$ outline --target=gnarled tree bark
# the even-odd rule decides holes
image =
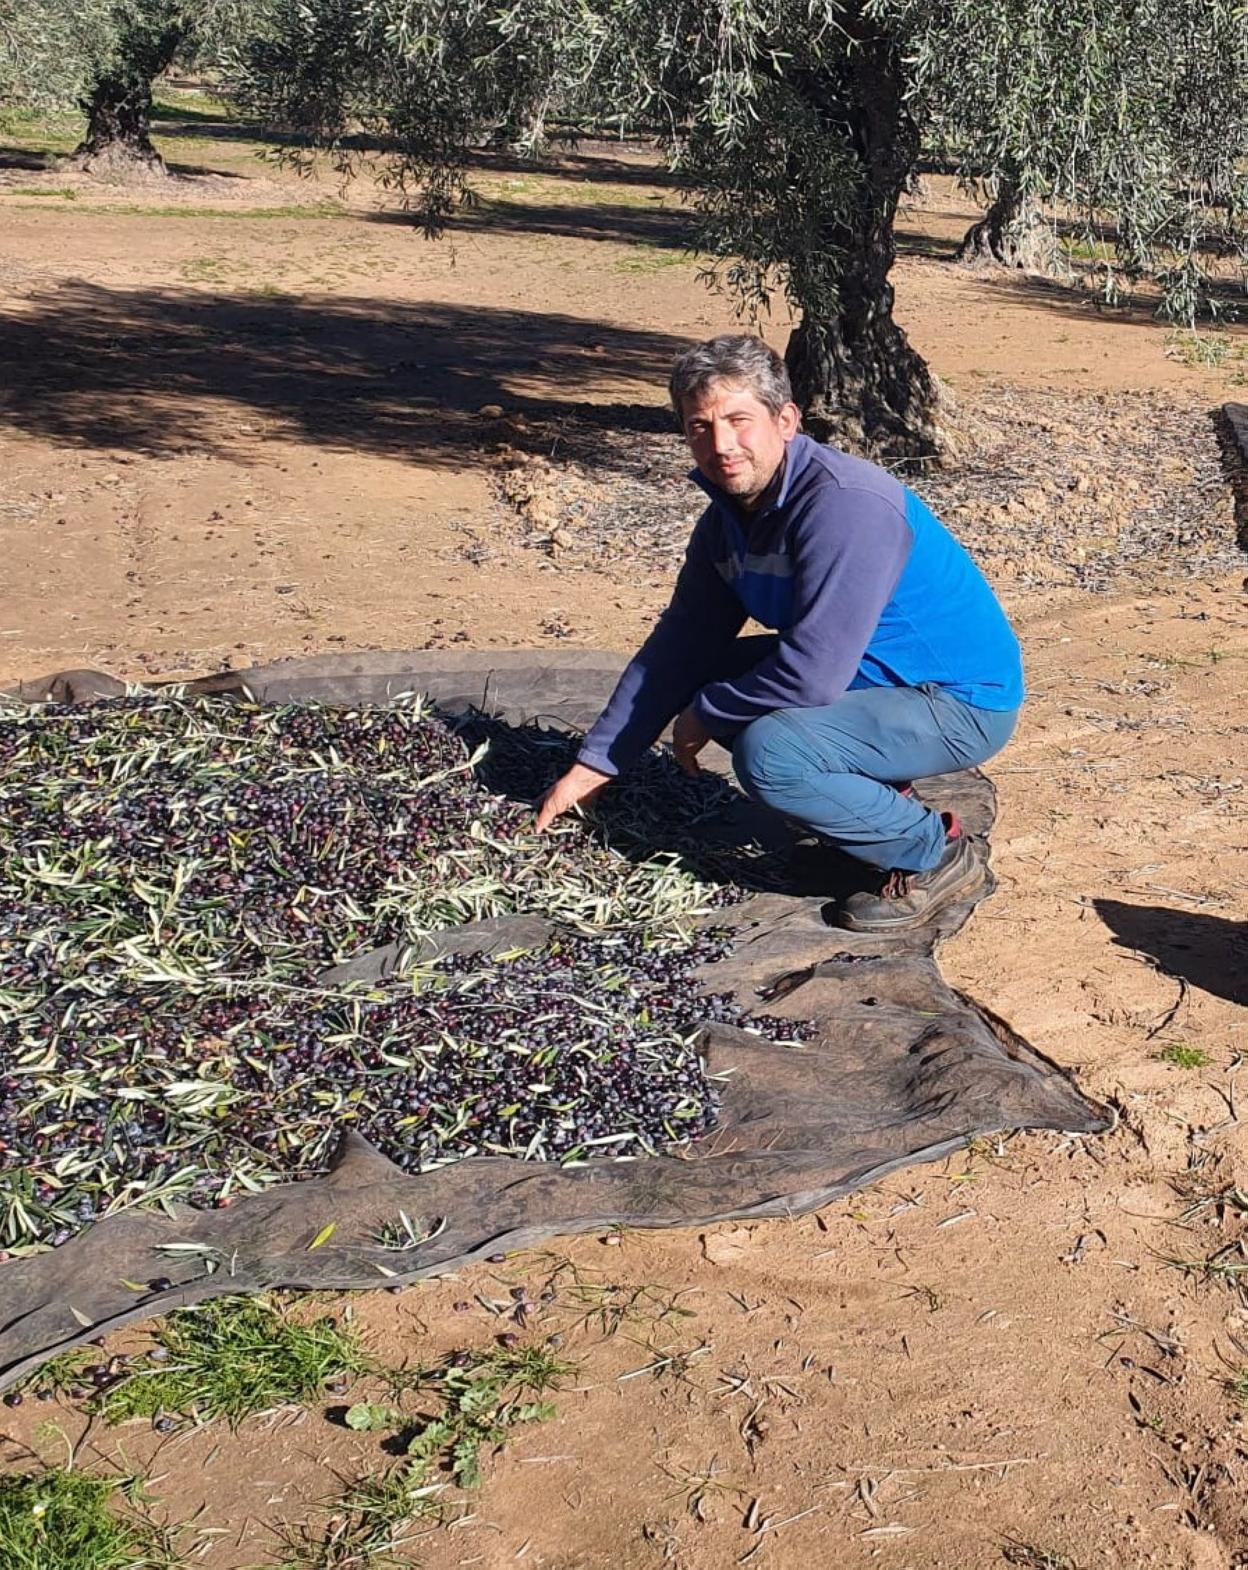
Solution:
[[[920,463],[950,456],[955,438],[945,422],[951,410],[938,382],[893,317],[894,291],[889,278],[896,256],[894,226],[898,205],[917,164],[920,133],[904,98],[905,75],[896,42],[876,32],[861,18],[846,72],[836,82],[807,82],[803,90],[816,94],[822,112],[850,125],[860,168],[860,192],[850,218],[827,226],[821,246],[837,256],[839,276],[835,309],[807,307],[787,346],[786,360],[806,429],[813,435],[877,458]]]
[[[151,140],[152,88],[150,78],[123,71],[107,73],[98,80],[90,97],[82,103],[88,118],[86,135],[74,155],[89,172],[145,173],[163,176],[167,171],[164,161]]]
[[[1033,198],[1023,193],[1016,173],[1008,168],[998,179],[995,195],[984,217],[969,229],[958,249],[956,260],[963,265],[1014,268],[1039,272],[1053,272],[1059,252],[1052,231],[1044,222],[1039,206]]]

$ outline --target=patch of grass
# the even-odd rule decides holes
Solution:
[[[269,207],[228,209],[187,206],[145,206],[134,204],[113,205],[77,203],[76,212],[83,215],[141,217],[148,218],[161,217],[206,220],[291,220],[348,218],[354,215],[338,203],[327,201],[315,204]],[[18,207],[26,205],[24,201],[16,201],[11,205]]]
[[[163,1535],[148,1523],[119,1509],[116,1497],[125,1490],[115,1481],[93,1479],[71,1470],[50,1471],[0,1478],[0,1553],[5,1570],[151,1570],[173,1564]]]
[[[629,255],[614,262],[614,271],[633,274],[650,274],[674,267],[690,265],[693,259],[690,253],[683,251],[674,251],[648,246],[632,247]]]
[[[560,187],[563,194],[570,197],[576,204],[621,206],[640,208],[651,207],[665,200],[665,193],[658,191],[647,191],[634,186],[586,183],[582,184],[566,182]]]
[[[178,271],[185,282],[204,282],[221,283],[225,281],[230,265],[223,257],[201,256],[183,264]]]
[[[679,1299],[695,1289],[671,1292],[646,1284],[634,1284],[604,1277],[601,1272],[584,1270],[571,1261],[548,1255],[552,1265],[543,1283],[543,1297],[569,1304],[577,1311],[567,1328],[569,1334],[593,1328],[604,1340],[613,1337],[626,1325],[654,1332],[661,1326],[670,1326],[679,1321],[695,1317],[695,1311],[680,1304]]]
[[[66,187],[62,188],[23,188],[20,193],[23,198],[58,198],[72,201],[78,199],[78,193],[74,188]]]
[[[1065,238],[1062,242],[1062,249],[1068,257],[1078,260],[1100,262],[1111,260],[1114,253],[1112,244],[1106,241],[1091,241],[1084,239]]]
[[[0,108],[0,134],[16,136],[24,140],[36,140],[48,137],[57,140],[80,139],[86,122],[83,114],[73,111],[57,111],[14,107]]]
[[[387,1474],[364,1479],[347,1492],[335,1506],[324,1532],[316,1537],[306,1526],[293,1541],[288,1539],[284,1547],[290,1556],[281,1561],[279,1570],[353,1570],[405,1563],[394,1556],[412,1539],[414,1527],[429,1528],[441,1524],[446,1512],[439,1498],[443,1485],[422,1482],[419,1472],[404,1464]]]
[[[53,1396],[74,1391],[80,1393],[80,1389],[86,1382],[86,1369],[100,1362],[100,1354],[95,1349],[79,1346],[48,1359],[16,1388],[24,1394],[31,1392],[47,1392]]]
[[[1152,1055],[1155,1059],[1183,1069],[1193,1070],[1207,1067],[1212,1061],[1210,1054],[1203,1049],[1189,1043],[1176,1041],[1168,1043]]]
[[[1222,1225],[1231,1217],[1242,1217],[1248,1215],[1248,1195],[1235,1184],[1225,1184],[1219,1187],[1204,1186],[1186,1175],[1175,1184],[1187,1202],[1180,1216],[1184,1222],[1195,1221],[1210,1212],[1217,1224]]]
[[[167,90],[153,94],[151,117],[153,122],[180,121],[203,124],[231,122],[240,118],[237,108],[229,99],[216,97],[206,92]]]
[[[112,1424],[139,1418],[171,1421],[175,1415],[201,1422],[223,1418],[236,1425],[249,1416],[280,1406],[305,1403],[323,1396],[327,1382],[375,1370],[375,1365],[354,1337],[324,1320],[306,1326],[290,1321],[269,1299],[259,1298],[224,1298],[169,1314],[156,1333],[157,1347],[133,1364],[127,1376],[100,1396],[94,1407]]]

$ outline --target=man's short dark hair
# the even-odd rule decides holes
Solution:
[[[793,397],[786,365],[782,357],[761,339],[753,336],[724,334],[698,345],[680,355],[673,366],[669,386],[672,407],[683,425],[683,399],[701,392],[714,381],[730,381],[745,384],[775,416]]]

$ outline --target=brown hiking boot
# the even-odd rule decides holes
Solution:
[[[878,893],[860,892],[851,895],[838,906],[837,925],[859,933],[894,933],[922,925],[943,909],[975,892],[985,881],[985,858],[981,847],[975,839],[958,830],[948,838],[944,855],[935,868],[919,874],[895,870],[888,873]]]

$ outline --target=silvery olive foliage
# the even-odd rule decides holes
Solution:
[[[823,432],[896,457],[930,457],[945,441],[938,387],[891,317],[895,212],[926,150],[993,195],[1040,204],[1093,261],[1109,298],[1138,277],[1159,279],[1167,312],[1190,323],[1215,300],[1209,281],[1243,245],[1244,175],[1248,146],[1248,25],[1242,0],[709,0],[277,0],[266,30],[239,59],[239,86],[253,107],[346,156],[348,132],[377,132],[393,149],[391,170],[420,222],[436,232],[470,194],[468,149],[507,127],[526,146],[539,145],[554,119],[617,124],[654,132],[691,188],[701,243],[715,275],[756,313],[780,293],[801,317],[788,356],[810,421]]]
[[[1248,8],[1241,0],[1007,0],[987,7],[978,0],[886,0],[907,38],[906,69],[924,119],[926,140],[969,182],[995,198],[999,226],[1040,210],[1095,259],[1105,296],[1113,300],[1128,281],[1151,276],[1161,284],[1163,313],[1190,324],[1223,303],[1211,287],[1211,262],[1245,254],[1244,214],[1248,188]]]
[[[0,106],[16,104],[53,108],[74,104],[96,63],[108,50],[110,32],[109,5],[98,0],[85,0],[73,6],[64,0],[0,0]]]

